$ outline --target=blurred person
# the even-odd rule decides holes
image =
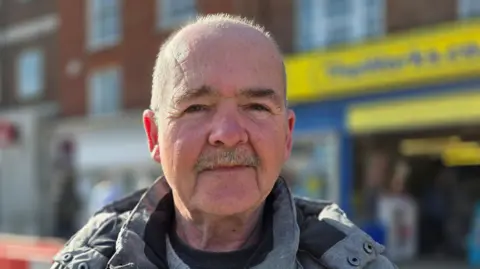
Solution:
[[[77,227],[77,214],[81,208],[81,203],[79,195],[76,189],[76,177],[72,170],[66,170],[60,177],[58,181],[59,187],[58,195],[54,201],[55,215],[55,225],[54,230],[55,236],[64,239],[68,239],[74,234]]]
[[[94,214],[105,206],[121,198],[123,194],[123,190],[117,181],[115,181],[108,177],[104,177],[98,181],[93,187],[90,195],[88,201],[89,202],[88,211],[90,215]]]
[[[385,229],[385,242],[387,249],[387,256],[393,260],[405,262],[414,259],[417,254],[417,237],[418,233],[417,223],[418,213],[417,205],[413,197],[407,192],[406,185],[411,169],[409,164],[404,160],[400,159],[395,162],[393,168],[391,179],[386,181],[385,189],[379,197],[377,210],[378,218]]]
[[[393,176],[388,187],[388,192],[392,195],[410,196],[406,191],[406,182],[410,173],[410,167],[405,161],[401,160],[396,163],[394,170]]]
[[[362,194],[363,202],[363,214],[362,218],[367,222],[373,222],[377,221],[378,214],[377,210],[378,204],[379,199],[383,191],[386,180],[387,169],[389,162],[389,157],[385,152],[381,151],[377,151],[372,153],[366,158],[365,181],[363,187]]]
[[[295,117],[286,102],[286,78],[282,55],[272,37],[261,27],[248,20],[223,14],[201,17],[172,34],[162,46],[154,68],[151,109],[144,112],[143,119],[151,157],[162,166],[164,175],[149,188],[112,204],[96,215],[76,234],[56,257],[52,268],[139,268],[143,269],[166,268],[303,268],[358,268],[380,269],[396,268],[381,254],[384,248],[351,223],[338,206],[325,202],[293,198],[284,180],[279,177],[283,165],[290,155]]]
[[[81,209],[81,199],[77,190],[77,180],[75,170],[73,164],[73,143],[69,141],[63,141],[59,146],[54,164],[54,178],[55,186],[52,190],[53,196],[54,222],[54,236],[64,239],[68,239],[74,234],[77,227],[78,213]]]
[[[422,243],[422,250],[428,253],[433,253],[443,255],[445,250],[447,217],[455,212],[450,211],[454,201],[451,200],[451,192],[454,188],[453,181],[456,179],[452,170],[443,168],[439,172],[434,178],[432,186],[428,188],[422,198],[422,219],[421,223],[422,229],[422,233],[425,239]]]
[[[461,258],[465,256],[466,250],[465,238],[470,231],[474,214],[476,199],[472,192],[475,192],[475,189],[478,185],[478,178],[474,176],[470,178],[464,175],[460,176],[454,168],[445,168],[441,173],[440,179],[442,178],[441,184],[443,189],[443,198],[445,206],[443,209],[443,223],[442,227],[444,243],[442,250],[440,248],[441,254],[447,254],[453,257]]]

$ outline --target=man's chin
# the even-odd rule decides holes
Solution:
[[[193,197],[192,197],[196,207],[200,208],[205,212],[222,215],[230,215],[246,211],[258,204],[262,197],[262,192],[259,188],[254,169],[247,169],[247,171],[243,173],[233,173],[219,176],[219,174],[215,172],[216,175],[206,173],[198,178]]]
[[[253,191],[254,192],[246,195],[225,195],[207,196],[202,198],[204,199],[199,199],[197,204],[198,208],[201,208],[203,212],[210,214],[222,216],[226,216],[238,214],[248,211],[254,208],[261,203],[261,198],[259,192]]]

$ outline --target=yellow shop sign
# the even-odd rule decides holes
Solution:
[[[350,95],[403,87],[407,85],[427,83],[432,81],[445,80],[480,73],[480,20],[457,22],[428,29],[422,29],[399,35],[395,35],[365,44],[329,51],[320,51],[293,56],[286,59],[286,67],[288,78],[288,96],[290,101],[305,101],[313,98],[320,99],[336,95]]]

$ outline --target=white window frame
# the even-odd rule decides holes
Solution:
[[[362,20],[364,21],[368,21],[368,14],[369,8],[370,8],[374,9],[369,11],[375,12],[374,13],[375,18],[376,17],[377,24],[377,28],[375,30],[376,33],[373,35],[368,35],[368,27],[367,29],[368,22],[365,24],[361,25],[365,27],[362,32],[362,36],[365,38],[370,38],[375,37],[382,36],[385,34],[386,30],[386,4],[386,0],[376,0],[377,4],[372,7],[367,7],[366,3],[363,4],[359,7],[361,11],[359,12],[363,15]],[[366,2],[369,0],[363,0]]]
[[[298,51],[313,50],[313,49],[329,47],[327,34],[331,24],[336,22],[324,14],[327,10],[327,0],[299,0],[297,3],[296,22],[297,28],[296,47]],[[345,13],[345,21],[340,18],[334,18],[340,22],[346,22],[352,31],[350,38],[346,43],[360,42],[372,37],[368,33],[369,27],[367,20],[370,10],[377,17],[377,27],[375,36],[380,36],[384,34],[385,30],[385,0],[376,0],[377,2],[373,7],[373,11],[368,9],[367,4],[368,0],[348,0],[351,9],[351,13]]]
[[[476,0],[459,0],[457,1],[458,9],[457,7],[458,13],[458,17],[461,19],[467,19],[475,17],[480,17],[480,1]],[[476,4],[476,6],[472,5]],[[472,7],[472,6],[476,8],[472,8]]]
[[[89,75],[88,80],[88,94],[87,111],[88,115],[92,117],[107,116],[115,115],[121,112],[123,104],[123,78],[122,69],[118,66],[110,66],[104,68],[95,70]],[[96,88],[96,79],[100,79],[100,76],[105,76],[110,75],[116,76],[117,81],[117,85],[116,96],[109,92],[112,89],[104,88]],[[96,97],[100,94],[95,91],[106,91],[108,92],[103,94],[109,96],[106,98],[116,98],[115,102],[112,106],[116,107],[110,111],[103,111],[98,107],[104,107],[106,104],[97,104],[103,102],[96,99]]]
[[[198,9],[196,4],[196,0],[156,0],[156,15],[157,19],[156,21],[158,28],[164,30],[174,28],[183,23],[191,19],[195,18],[198,14]],[[184,1],[191,1],[193,5],[193,8],[190,13],[186,13],[181,15],[176,16],[170,12],[171,10],[171,5],[175,2],[181,2]]]
[[[40,97],[43,95],[45,88],[46,61],[43,49],[37,48],[30,48],[22,51],[18,54],[16,61],[16,95],[18,99],[23,101],[26,100],[35,99]],[[25,66],[22,65],[28,60],[33,60],[26,57],[34,56],[38,57],[37,61],[38,67],[29,67],[32,68],[36,68],[37,70],[35,79],[37,80],[37,85],[31,89],[25,87],[23,76],[24,76],[23,72],[25,72]]]
[[[117,10],[117,15],[118,19],[117,24],[117,32],[113,33],[106,34],[104,33],[96,37],[96,31],[102,31],[100,30],[96,30],[99,24],[95,22],[95,14],[99,12],[95,12],[95,2],[104,3],[111,0],[86,0],[86,12],[87,48],[92,51],[103,49],[115,46],[121,41],[123,28],[122,29],[123,17],[122,19],[123,11],[122,13],[123,1],[121,0],[112,0],[115,4],[114,6]]]

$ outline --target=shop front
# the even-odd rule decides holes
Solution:
[[[417,219],[423,212],[426,200],[433,203],[433,198],[420,196],[428,194],[435,178],[447,170],[470,177],[477,162],[474,156],[480,156],[473,145],[480,141],[480,124],[480,39],[480,20],[451,23],[390,36],[363,44],[331,50],[292,56],[286,60],[288,79],[288,97],[297,115],[296,143],[302,144],[302,137],[322,137],[326,134],[335,134],[338,155],[333,154],[329,157],[337,160],[329,163],[331,171],[336,171],[337,189],[328,191],[337,192],[333,196],[357,222],[380,219],[387,225],[389,236],[386,240],[397,246],[395,254],[401,261],[415,256],[424,247],[395,239],[409,237],[411,241],[422,240],[422,228],[414,224],[425,220]],[[403,148],[414,139],[452,139],[458,139],[457,144],[437,148],[435,154],[425,153],[411,154]],[[464,219],[463,223],[449,223],[444,227],[457,237],[468,229],[468,215],[457,216]],[[396,203],[412,208],[400,214],[392,213]],[[312,196],[329,197],[321,194],[323,190],[320,184],[307,183],[319,189]],[[399,223],[398,216],[405,216],[405,224],[393,226],[389,222]],[[306,168],[311,161],[324,166],[314,157],[303,163]],[[453,245],[465,247],[465,242],[456,241]],[[464,189],[472,186],[466,183],[458,189]],[[293,161],[298,153],[292,152]]]
[[[293,106],[296,116],[296,122],[294,134],[294,141],[291,156],[285,167],[292,182],[292,189],[296,195],[333,201],[342,205],[343,209],[348,212],[350,208],[350,204],[348,200],[350,171],[349,169],[342,169],[345,163],[349,163],[350,159],[350,140],[348,136],[342,128],[343,122],[343,115],[339,106],[326,104],[322,105],[306,103]]]
[[[50,226],[49,215],[49,206],[43,206],[49,203],[49,197],[47,191],[50,187],[49,166],[48,149],[44,142],[51,134],[50,120],[57,114],[57,107],[53,104],[43,104],[43,105],[0,111],[0,233],[7,233],[27,235],[43,235],[48,234]]]
[[[331,132],[318,132],[297,136],[292,150],[292,157],[285,167],[289,176],[294,178],[294,182],[292,182],[292,190],[298,195],[311,198],[338,201],[339,185],[339,147],[338,134]]]
[[[480,82],[476,86],[463,88],[447,93],[439,93],[393,100],[353,105],[349,108],[347,118],[348,129],[352,133],[356,150],[355,155],[358,160],[368,160],[380,155],[384,158],[385,165],[369,165],[365,162],[358,163],[355,169],[357,177],[353,179],[357,187],[353,192],[360,198],[356,202],[357,212],[368,215],[377,208],[368,208],[364,194],[373,189],[377,189],[377,197],[396,197],[400,194],[407,200],[412,201],[417,212],[416,220],[417,226],[413,226],[419,243],[416,247],[420,254],[438,254],[460,258],[466,255],[467,238],[470,231],[475,204],[480,200],[478,174],[480,166],[480,123]],[[401,187],[396,187],[398,180],[396,165],[400,162],[405,163],[409,171],[400,178]],[[377,180],[369,170],[373,170],[377,175]]]
[[[155,179],[161,175],[161,167],[152,160],[148,149],[144,130],[141,121],[132,113],[131,117],[126,116],[117,118],[73,120],[59,124],[53,144],[59,144],[66,140],[71,141],[74,149],[73,158],[73,165],[77,179],[76,180],[77,192],[81,198],[81,212],[77,217],[79,226],[83,224],[89,216],[102,207],[107,201],[105,197],[110,201],[151,185]]]

